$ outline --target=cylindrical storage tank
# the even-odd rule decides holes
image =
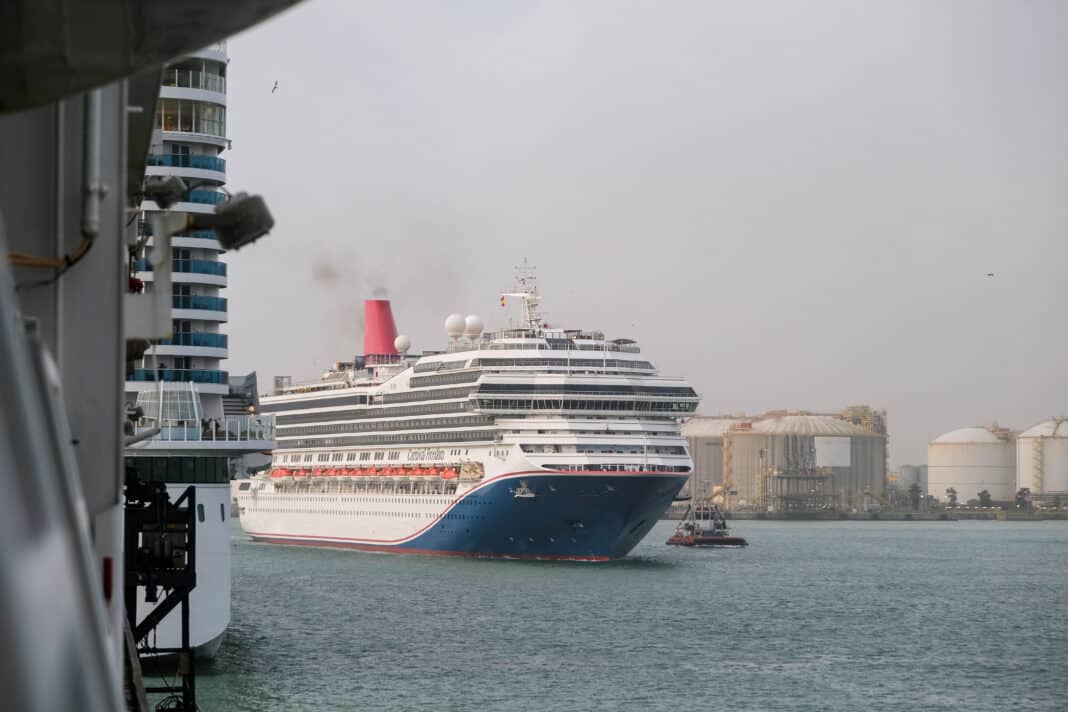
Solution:
[[[761,508],[775,506],[765,497],[766,477],[781,476],[794,479],[793,486],[821,486],[821,493],[833,498],[833,507],[851,509],[862,503],[867,493],[883,497],[886,484],[886,440],[884,435],[868,431],[838,416],[801,413],[769,416],[740,424],[724,435],[724,475],[731,478],[738,493],[734,500],[741,507]],[[827,476],[826,484],[816,483],[813,478]]]
[[[969,427],[945,433],[928,444],[928,493],[943,503],[947,502],[947,489],[956,489],[958,504],[962,505],[970,500],[978,498],[978,493],[986,489],[994,501],[1010,501],[1014,499],[1016,488],[1016,464],[1015,445],[1011,435],[1006,431],[977,427]]]
[[[712,487],[722,484],[724,480],[723,451],[724,433],[741,420],[736,418],[699,416],[695,416],[681,425],[682,435],[687,438],[689,452],[694,464],[691,479],[684,491],[698,497],[710,496]]]
[[[1019,435],[1016,443],[1017,487],[1030,489],[1032,495],[1068,495],[1068,419],[1059,418],[1041,422]]]

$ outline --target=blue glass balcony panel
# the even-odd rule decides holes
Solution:
[[[138,381],[193,382],[197,383],[228,384],[228,372],[215,370],[183,369],[170,369],[162,368],[157,370],[147,369],[135,369],[129,380]]]
[[[217,205],[225,201],[227,197],[224,193],[208,190],[190,190],[185,197],[185,202],[191,202],[196,203]]]
[[[146,163],[150,166],[157,166],[204,169],[225,172],[226,160],[216,156],[205,155],[156,154],[148,154]]]
[[[172,295],[172,307],[176,309],[198,309],[227,312],[227,299],[225,298],[194,295]]]
[[[209,332],[179,332],[173,334],[171,339],[162,339],[157,342],[160,345],[189,346],[201,347],[228,348],[228,336],[225,334]]]
[[[220,276],[226,276],[227,272],[227,265],[222,262],[208,260],[186,259],[178,259],[172,261],[172,271],[176,273],[193,273],[206,274]],[[154,268],[147,259],[142,258],[137,261],[136,266],[136,271],[150,271]]]

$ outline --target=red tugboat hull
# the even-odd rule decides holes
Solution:
[[[749,545],[743,537],[727,536],[697,535],[682,535],[676,534],[669,538],[665,544],[670,545],[693,547],[743,547]]]

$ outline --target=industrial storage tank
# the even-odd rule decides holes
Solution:
[[[872,499],[885,503],[886,473],[886,438],[884,413],[866,409],[865,427],[840,415],[804,413],[771,413],[752,421],[740,423],[724,435],[724,472],[738,494],[731,501],[736,507],[770,511],[814,511],[834,509],[845,510],[866,507]],[[850,417],[860,409],[851,409]]]
[[[739,418],[720,416],[695,416],[682,424],[681,429],[683,436],[687,438],[689,452],[694,464],[691,480],[683,490],[683,494],[691,494],[698,497],[710,496],[712,487],[722,484],[724,480],[723,451],[724,433],[744,420]]]
[[[1055,418],[1038,424],[1020,434],[1016,444],[1017,488],[1029,488],[1033,498],[1040,499],[1061,498],[1063,503],[1068,503],[1068,485],[1068,418]]]
[[[941,435],[930,442],[928,448],[928,493],[943,503],[947,502],[947,489],[956,489],[958,503],[962,505],[978,496],[979,492],[987,490],[995,501],[1010,501],[1014,499],[1016,488],[1016,451],[1012,432],[995,426],[987,427],[971,427],[955,430]]]

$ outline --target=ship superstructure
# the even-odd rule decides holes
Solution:
[[[198,656],[215,657],[230,621],[230,578],[229,479],[246,455],[273,448],[269,419],[227,408],[232,379],[221,363],[228,358],[228,301],[222,295],[227,285],[228,269],[216,231],[186,227],[169,237],[171,260],[163,278],[147,255],[131,263],[131,277],[150,295],[162,292],[170,302],[170,337],[149,343],[127,374],[126,401],[141,410],[140,432],[156,428],[161,432],[125,450],[127,467],[139,481],[166,483],[173,502],[191,485],[197,489],[197,584],[191,595],[191,637]],[[178,177],[190,188],[168,211],[200,216],[212,214],[225,199],[226,160],[221,156],[229,144],[226,122],[228,56],[226,42],[219,42],[174,60],[164,68],[145,172],[149,180]],[[138,239],[151,249],[157,241],[154,219],[166,213],[161,205],[146,198],[141,201]],[[175,647],[180,637],[180,616],[176,610],[163,620],[155,637],[158,647]],[[152,608],[142,598],[139,617]]]
[[[500,297],[521,299],[525,317],[521,326],[484,333],[479,317],[452,315],[445,322],[450,341],[448,350],[408,357],[409,339],[396,335],[388,301],[372,299],[365,304],[365,356],[336,366],[314,384],[280,386],[277,394],[261,399],[262,410],[276,416],[278,444],[270,473],[257,477],[238,497],[242,526],[255,539],[273,542],[427,554],[601,560],[624,556],[648,532],[689,476],[692,464],[678,421],[695,410],[699,397],[685,380],[660,376],[632,339],[607,339],[602,332],[549,328],[539,317],[537,291],[529,274],[523,274],[516,289]]]

